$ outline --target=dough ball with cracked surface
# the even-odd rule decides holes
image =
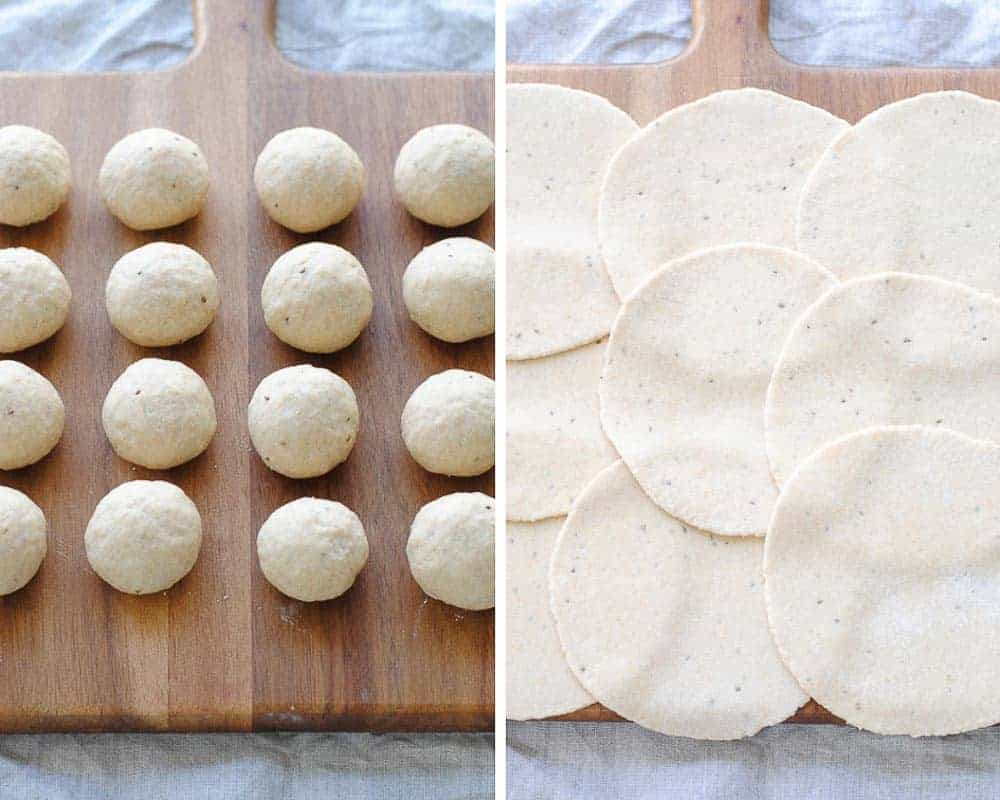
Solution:
[[[424,505],[413,520],[406,550],[410,568],[414,578],[426,594],[451,605],[470,610],[482,610],[494,607],[495,569],[495,515],[493,498],[481,493],[453,493]]]
[[[248,413],[249,431],[254,448],[270,469],[291,478],[308,478],[323,475],[347,459],[355,444],[359,427],[359,411],[355,394],[348,383],[330,370],[306,365],[298,365],[277,370],[263,379],[252,396]]]
[[[346,250],[337,246],[320,242],[312,242],[297,246],[279,257],[268,272],[261,290],[261,298],[266,324],[277,337],[291,346],[310,353],[330,353],[348,346],[360,335],[370,320],[373,307],[372,290],[366,273],[360,262]]]
[[[394,183],[397,197],[413,216],[430,224],[445,227],[456,227],[477,219],[492,205],[494,196],[494,145],[485,134],[468,126],[455,124],[441,124],[422,129],[403,145],[395,164]]]
[[[187,462],[201,454],[208,446],[216,431],[217,421],[213,397],[203,379],[193,370],[180,362],[147,357],[130,365],[113,384],[104,401],[102,415],[104,427],[109,440],[118,455],[129,462],[151,469],[168,469]]]
[[[206,159],[197,144],[181,135],[165,129],[151,128],[129,134],[113,146],[104,159],[99,176],[100,191],[111,213],[127,226],[135,230],[151,230],[175,226],[196,216],[204,205],[209,186],[209,171]]]
[[[268,215],[276,222],[298,233],[312,233],[344,220],[357,206],[364,189],[365,175],[361,159],[352,147],[331,131],[312,127],[299,127],[280,132],[269,141],[258,157],[254,171],[254,181],[260,201]]]
[[[493,380],[476,372],[452,369],[431,376],[415,389],[404,407],[401,423],[404,442],[412,457],[425,469],[434,473],[463,477],[480,475],[494,466],[494,416],[495,386]]]
[[[105,297],[107,310],[112,324],[121,334],[134,343],[146,347],[162,347],[182,343],[202,333],[213,321],[219,305],[219,291],[217,278],[209,262],[194,250],[184,245],[166,242],[153,242],[126,253],[114,265],[107,281]]]
[[[369,546],[362,523],[354,512],[340,502],[308,497],[287,503],[273,512],[261,527],[257,539],[257,549],[260,566],[267,580],[279,591],[291,598],[305,602],[326,601],[342,595],[351,587],[368,558]]]
[[[52,215],[68,197],[71,181],[70,161],[66,150],[54,137],[35,128],[19,125],[0,127],[0,223],[20,227],[42,221]]]
[[[22,350],[44,341],[56,333],[66,321],[72,295],[69,284],[59,267],[45,255],[27,248],[15,247],[0,250],[0,306],[3,310],[0,320],[0,352],[10,353]]]
[[[19,491],[6,487],[0,487],[0,596],[10,594],[22,588],[34,577],[47,553],[46,520],[43,512],[32,500]]]
[[[45,457],[58,443],[63,433],[65,418],[65,409],[58,391],[45,377],[20,362],[9,360],[0,362],[0,470],[14,470],[33,464]]]
[[[138,480],[125,483],[112,490],[98,504],[85,530],[85,548],[89,564],[103,580],[119,591],[131,594],[149,594],[166,590],[186,576],[197,561],[202,541],[202,521],[199,511],[191,499],[176,485],[163,481]]]
[[[440,241],[425,248],[410,262],[403,276],[403,297],[411,319],[427,333],[446,342],[457,343],[489,335],[494,332],[495,253],[488,244],[466,237],[456,237]]]

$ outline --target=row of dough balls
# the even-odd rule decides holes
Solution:
[[[359,155],[337,134],[311,126],[285,130],[270,140],[259,155],[254,170],[254,181],[260,201],[271,219],[298,233],[315,232],[341,221],[353,211],[363,194],[365,171]],[[152,127],[129,134],[113,146],[104,159],[99,176],[99,188],[109,211],[123,223],[134,230],[151,230],[175,226],[198,215],[205,204],[210,182],[208,162],[197,144],[179,133]],[[492,205],[494,192],[494,147],[488,136],[466,125],[442,124],[420,130],[402,147],[394,167],[395,195],[414,217],[438,226],[455,227],[475,220]],[[66,200],[72,180],[68,152],[54,137],[34,128],[14,124],[0,129],[0,223],[22,227],[49,218]]]
[[[201,515],[193,501],[176,485],[163,481],[134,481],[117,486],[98,503],[85,531],[84,544],[90,566],[106,582],[121,592],[140,595],[166,591],[190,572],[199,556],[203,535]],[[260,567],[267,580],[284,595],[305,602],[327,601],[346,593],[368,560],[369,544],[360,518],[341,502],[302,497],[275,510],[258,531],[257,548]],[[411,524],[406,551],[411,573],[425,593],[450,605],[472,610],[490,609],[494,603],[494,500],[483,493],[452,493],[422,506]],[[43,511],[23,492],[0,486],[0,595],[8,595],[24,587],[35,576],[47,552],[47,524]]]

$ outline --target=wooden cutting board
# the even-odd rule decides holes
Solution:
[[[719,90],[750,87],[769,89],[817,105],[852,123],[881,106],[919,93],[947,89],[959,89],[1000,100],[1000,69],[933,69],[905,68],[855,69],[801,66],[785,60],[774,49],[768,36],[769,0],[692,0],[692,39],[684,54],[663,64],[619,66],[535,65],[510,66],[507,74],[510,81],[555,83],[600,94],[631,114],[643,126],[667,110]],[[826,710],[811,701],[791,719],[798,722],[841,722]],[[564,718],[578,720],[615,720],[620,718],[597,704]]]
[[[75,184],[67,205],[49,220],[25,229],[0,229],[0,246],[26,245],[46,253],[64,268],[74,293],[70,320],[55,338],[16,356],[54,381],[67,406],[67,428],[60,446],[37,466],[0,475],[0,482],[28,493],[46,512],[50,527],[50,555],[29,587],[0,601],[0,731],[334,729],[493,729],[493,613],[467,613],[426,598],[409,576],[404,549],[410,521],[422,504],[450,491],[492,490],[492,472],[477,479],[450,479],[425,473],[409,458],[400,438],[399,417],[409,393],[429,374],[456,366],[493,375],[493,339],[456,346],[432,340],[409,321],[401,297],[401,272],[422,246],[448,235],[468,235],[492,242],[492,216],[453,232],[430,228],[409,217],[392,198],[391,172],[399,147],[419,128],[439,122],[463,122],[493,134],[493,78],[484,74],[323,74],[299,68],[283,60],[272,42],[273,4],[243,0],[195,0],[196,52],[178,68],[142,74],[0,74],[0,124],[23,123],[51,132],[68,148]],[[203,513],[206,541],[194,571],[166,594],[128,597],[103,584],[88,568],[83,547],[84,528],[99,498],[124,480],[158,477],[178,483]],[[361,407],[361,433],[350,460],[322,479],[295,482],[266,470],[250,446],[246,423],[248,398],[259,379],[279,367],[306,362],[331,368],[352,383]],[[215,394],[220,428],[208,452],[189,464],[164,473],[135,468],[116,457],[101,431],[100,408],[109,385],[129,363],[145,355],[181,359],[201,374]],[[368,270],[375,294],[374,318],[358,342],[333,356],[311,357],[283,345],[265,329],[258,296],[265,273],[278,254],[309,238],[338,243],[356,254]],[[217,321],[203,336],[176,348],[149,351],[130,344],[109,325],[103,302],[104,282],[114,260],[134,247],[158,239],[187,243],[207,257],[219,273],[222,301]],[[363,203],[347,221],[313,237],[296,236],[268,220],[257,202],[250,177],[256,156],[273,133],[302,124],[334,129],[358,150],[369,174]],[[262,521],[280,504],[309,494],[343,501],[360,515],[372,544],[370,561],[352,591],[337,600],[311,605],[288,600],[270,587],[256,568],[255,535]],[[213,173],[207,206],[198,218],[178,227],[148,234],[129,231],[106,212],[97,190],[97,174],[106,151],[125,133],[153,125],[174,129],[201,144]]]

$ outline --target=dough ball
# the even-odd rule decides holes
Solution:
[[[152,128],[132,133],[113,146],[104,159],[99,176],[100,190],[111,213],[127,226],[136,230],[151,230],[177,225],[196,216],[203,208],[209,185],[209,170],[204,155],[194,142],[169,130]]]
[[[298,233],[311,233],[340,222],[354,210],[362,195],[365,178],[363,165],[357,153],[340,137],[329,131],[311,127],[300,127],[280,132],[270,140],[258,157],[254,172],[254,181],[260,201],[268,214],[274,221]]]
[[[458,237],[440,241],[425,248],[410,262],[403,276],[403,297],[411,319],[427,333],[446,342],[462,342],[492,334],[494,330],[495,253],[491,247],[475,239]]]
[[[162,481],[132,481],[119,486],[106,495],[97,506],[85,531],[85,547],[88,560],[96,573],[105,581],[120,591],[132,594],[147,594],[164,591],[183,578],[193,567],[198,557],[202,540],[202,521],[197,507],[183,491],[173,484]]]
[[[464,125],[446,124],[428,127],[415,134],[402,148],[395,164],[394,181],[396,194],[409,213],[426,223],[446,227],[460,226],[480,217],[492,205],[494,194],[494,147],[489,138],[479,131]]]
[[[47,552],[46,519],[41,509],[23,493],[7,487],[0,487],[0,596],[13,593],[25,586],[37,572]]]
[[[270,469],[291,478],[308,478],[323,475],[347,459],[353,448],[359,430],[359,411],[355,394],[348,383],[329,370],[308,365],[297,365],[273,372],[261,381],[251,399],[248,416],[250,436],[255,449]]]
[[[65,148],[52,136],[34,128],[18,125],[0,127],[0,223],[20,227],[44,220],[54,213],[66,200],[71,184],[70,160]]]
[[[46,378],[19,361],[0,361],[0,470],[13,470],[33,464],[47,455],[60,440],[64,428],[65,410],[59,394],[55,388]]]
[[[7,353],[19,351],[48,339],[62,327],[67,317],[71,299],[71,289],[61,270],[47,256],[27,248],[17,247],[0,250],[0,306],[3,310],[0,320],[0,352]]]
[[[425,469],[434,473],[463,477],[480,475],[494,466],[494,412],[495,390],[494,381],[482,374],[456,369],[452,369],[431,376],[415,389],[404,407],[401,423],[404,442],[412,457]]]
[[[102,415],[105,431],[116,453],[125,460],[150,469],[168,469],[184,463],[201,454],[208,446],[215,433],[217,424],[214,400],[204,380],[194,371],[180,362],[147,357],[130,365],[112,385],[104,402]]]
[[[283,594],[300,601],[309,602],[329,600],[340,596],[351,587],[368,558],[369,546],[362,523],[355,513],[341,503],[317,498],[301,498],[282,506],[272,513],[260,529],[257,539],[257,550],[261,568],[268,581]]]
[[[213,322],[219,303],[218,282],[211,266],[199,253],[184,245],[165,242],[153,242],[127,253],[118,260],[112,269],[106,285],[106,306],[112,324],[125,337],[136,344],[147,347],[162,347],[181,343],[203,332]]]
[[[450,605],[471,610],[488,609],[494,607],[495,569],[495,546],[494,499],[482,493],[453,493],[426,504],[418,512],[411,526],[406,552],[413,577],[426,594]]]
[[[266,324],[277,337],[289,345],[310,353],[330,353],[348,346],[359,336],[370,320],[373,306],[371,286],[363,266],[351,253],[335,245],[313,242],[295,247],[277,259],[266,276],[261,293],[261,298]]]

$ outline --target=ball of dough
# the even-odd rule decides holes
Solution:
[[[0,223],[20,227],[44,220],[54,213],[67,198],[71,182],[70,160],[64,147],[52,136],[34,128],[18,125],[0,127]]]
[[[409,453],[422,467],[433,473],[464,477],[478,475],[487,471],[494,466],[494,412],[495,390],[494,381],[478,373],[454,369],[433,375],[418,386],[406,403],[402,416],[402,435]]]
[[[257,539],[257,550],[261,568],[268,581],[282,593],[294,599],[306,602],[324,601],[340,596],[351,587],[368,558],[369,546],[363,526],[357,515],[342,503],[315,498],[300,498],[279,508],[271,514],[260,529]]]
[[[475,239],[456,237],[438,242],[423,249],[408,265],[403,278],[403,297],[411,319],[427,333],[446,342],[462,342],[492,334],[494,330],[495,253],[491,247]]]
[[[261,299],[267,327],[282,341],[301,350],[312,353],[330,353],[348,346],[359,336],[370,320],[373,306],[372,292],[366,272],[359,261],[347,251],[335,245],[313,242],[295,247],[277,259],[268,273],[262,286]]]
[[[24,587],[37,572],[47,552],[46,519],[41,509],[23,493],[7,487],[0,487],[0,596],[10,594]]]
[[[71,289],[61,270],[47,256],[27,248],[17,247],[0,250],[0,308],[4,309],[0,317],[0,352],[7,353],[19,351],[48,339],[62,327],[67,317],[71,299]]]
[[[347,459],[356,441],[359,425],[359,411],[355,394],[348,383],[329,370],[308,365],[297,365],[273,372],[261,381],[251,399],[248,415],[250,436],[255,449],[270,469],[291,478],[309,478],[325,474]]]
[[[217,424],[214,400],[204,380],[194,371],[180,362],[147,357],[130,365],[112,385],[103,404],[102,419],[107,436],[117,454],[129,462],[151,469],[168,469],[184,463],[201,454],[208,446],[215,433]]]
[[[395,165],[394,181],[397,197],[412,215],[432,225],[455,227],[470,222],[483,214],[492,205],[494,194],[494,147],[489,138],[479,131],[463,125],[447,124],[428,127],[418,132],[401,149]]]
[[[494,607],[495,567],[494,499],[482,493],[453,493],[424,505],[417,514],[412,524],[406,550],[410,568],[414,578],[426,594],[451,605],[471,610],[482,610]]]
[[[18,469],[35,463],[47,455],[59,441],[63,432],[65,417],[64,405],[55,387],[43,376],[20,362],[8,360],[0,362],[0,470]]]
[[[120,591],[132,594],[146,594],[164,591],[187,575],[197,561],[202,541],[202,521],[197,507],[179,487],[165,481],[132,481],[119,486],[106,495],[97,506],[85,531],[85,548],[89,564],[103,580]]]
[[[260,201],[268,214],[274,221],[298,233],[311,233],[340,222],[354,210],[363,192],[365,178],[363,165],[357,153],[340,137],[329,131],[311,127],[300,127],[280,132],[270,140],[259,155],[254,170],[254,181]]]
[[[136,344],[147,347],[162,347],[181,343],[202,333],[213,322],[219,303],[218,281],[211,266],[197,251],[183,245],[165,242],[154,242],[126,253],[113,266],[106,285],[106,306],[112,324],[125,337]]]
[[[99,176],[100,191],[111,213],[127,226],[136,230],[151,230],[177,225],[196,216],[203,207],[209,187],[209,172],[206,160],[197,143],[166,129],[151,128],[132,133],[113,146],[104,159]]]

